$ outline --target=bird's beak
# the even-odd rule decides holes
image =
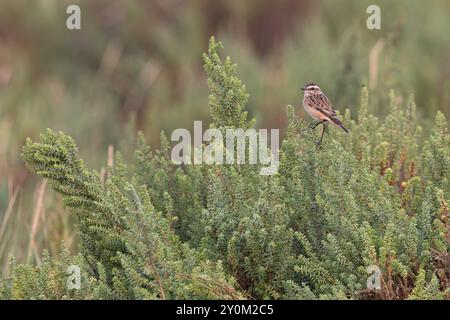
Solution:
[[[303,91],[305,91],[307,89],[304,87],[299,88]]]

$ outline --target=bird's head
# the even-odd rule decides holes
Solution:
[[[304,91],[305,95],[308,94],[317,94],[322,92],[319,86],[315,83],[309,83],[305,85],[300,89]]]

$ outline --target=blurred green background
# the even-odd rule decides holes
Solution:
[[[207,102],[208,93],[201,55],[206,49],[209,37],[214,35],[225,44],[225,53],[238,63],[238,73],[251,94],[248,109],[259,127],[284,129],[286,124],[286,104],[295,105],[299,118],[304,116],[299,88],[306,82],[318,82],[340,112],[357,109],[361,85],[366,85],[370,88],[372,112],[381,117],[386,113],[388,91],[394,88],[400,105],[413,92],[425,130],[438,109],[450,116],[450,1],[439,0],[369,1],[243,0],[211,1],[156,0],[150,1],[94,0],[72,1],[50,0],[1,0],[0,7],[0,267],[5,269],[9,255],[14,254],[19,261],[39,262],[39,257],[44,247],[56,256],[62,240],[76,252],[76,236],[73,231],[73,218],[66,213],[60,199],[27,171],[19,157],[21,147],[28,135],[34,139],[48,127],[66,132],[75,138],[88,165],[99,170],[106,165],[108,145],[126,150],[126,133],[142,129],[153,147],[158,147],[160,130],[169,134],[175,128],[192,128],[194,120],[209,121]],[[81,30],[66,29],[66,7],[77,3],[81,8]],[[368,30],[366,26],[367,8],[372,3],[381,7],[381,30]]]

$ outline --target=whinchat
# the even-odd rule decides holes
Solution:
[[[321,143],[326,126],[325,125],[329,123],[333,124],[339,127],[347,133],[349,132],[338,118],[336,113],[332,106],[331,102],[329,100],[316,83],[309,83],[300,89],[304,91],[303,106],[305,110],[314,120],[319,121],[312,126],[313,129],[319,125],[319,124],[323,124],[323,129],[319,144]]]

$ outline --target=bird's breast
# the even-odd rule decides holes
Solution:
[[[327,117],[322,113],[316,109],[314,104],[312,100],[306,96],[303,99],[303,106],[305,110],[311,118],[312,117],[314,120],[319,121],[328,120],[329,122],[329,118]]]

